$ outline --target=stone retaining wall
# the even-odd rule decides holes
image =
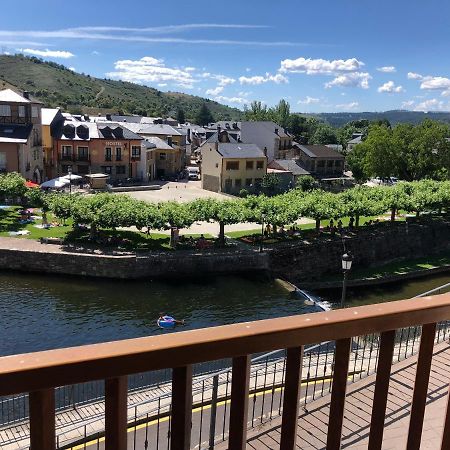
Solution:
[[[192,251],[165,252],[136,255],[132,254],[116,255],[81,253],[66,247],[52,246],[53,251],[45,252],[51,248],[45,244],[23,245],[19,248],[0,248],[0,269],[6,269],[22,271],[125,279],[201,277],[206,275],[246,273],[253,272],[290,280],[296,284],[303,282],[312,282],[326,275],[340,273],[343,246],[341,238],[328,236],[301,242],[268,246],[262,254],[255,249],[221,250],[204,252]],[[354,266],[361,268],[385,264],[390,261],[401,258],[416,258],[440,252],[450,247],[450,224],[443,220],[415,223],[390,225],[381,223],[379,227],[364,228],[346,239],[346,248],[352,252],[354,257]]]
[[[127,255],[119,256],[91,254],[72,253],[64,251],[56,253],[47,253],[29,250],[5,249],[0,249],[0,269],[5,269],[29,272],[40,272],[58,274],[127,279],[150,278],[201,276],[212,274],[240,273],[253,272],[267,272],[269,268],[267,255],[252,252],[244,253],[227,253],[201,254],[187,253],[180,251],[173,254],[167,254],[163,253],[145,256]]]
[[[369,228],[365,227],[356,233],[347,237],[345,243],[347,251],[351,251],[353,256],[353,266],[358,268],[375,267],[400,259],[414,259],[441,252],[450,247],[450,224],[444,220],[427,220],[429,221],[412,222],[407,225],[399,223],[393,225],[383,224]],[[310,281],[320,280],[323,276],[340,273],[343,245],[341,237],[336,236],[324,240],[313,239],[309,242],[293,246],[278,246],[268,250],[270,257],[270,266],[274,276],[288,279],[296,283],[304,281]]]

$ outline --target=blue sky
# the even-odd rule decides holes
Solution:
[[[168,2],[150,1],[81,0],[67,4],[48,0],[3,3],[0,24],[0,51],[4,53],[22,52],[62,63],[79,72],[140,83],[166,91],[179,91],[210,98],[240,108],[252,100],[260,100],[271,106],[283,97],[291,103],[291,110],[300,112],[381,111],[392,109],[429,110],[450,110],[450,68],[448,61],[450,46],[450,2],[443,0],[380,0],[373,2],[362,0],[318,0],[306,2],[296,0],[187,1],[172,0]]]

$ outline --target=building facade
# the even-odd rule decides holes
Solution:
[[[253,144],[212,142],[205,142],[201,148],[201,172],[202,188],[210,191],[237,194],[243,189],[251,191],[258,190],[267,171],[267,159],[264,153],[259,147]]]
[[[327,177],[342,177],[344,170],[344,165],[345,157],[340,153],[331,148],[324,145],[306,145],[298,144],[299,152],[299,157],[298,162],[302,168],[309,172],[313,175],[320,178]]]
[[[0,90],[0,172],[18,172],[25,178],[40,183],[43,177],[42,127],[41,122],[41,103],[30,98],[30,96],[25,91],[22,96],[10,89]]]

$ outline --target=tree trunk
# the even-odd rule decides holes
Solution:
[[[219,245],[220,247],[224,247],[225,245],[225,226],[224,222],[219,222],[220,231],[219,232]]]
[[[395,220],[396,212],[396,208],[394,207],[392,208],[391,209],[391,222],[394,222]]]
[[[91,224],[90,231],[90,238],[93,239],[95,238],[97,233],[97,229],[96,224]]]
[[[357,228],[359,227],[360,217],[357,213],[355,216],[355,227]]]
[[[420,211],[416,211],[416,217],[418,218],[420,215]]]
[[[177,229],[175,227],[171,227],[170,240],[170,244],[169,244],[172,249],[175,249],[176,247],[176,242],[177,242],[175,237],[176,231]]]
[[[316,219],[316,229],[317,233],[320,233],[320,227],[321,221],[320,219]]]

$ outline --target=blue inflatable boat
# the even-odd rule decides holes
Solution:
[[[173,318],[172,316],[164,315],[157,320],[157,324],[160,328],[167,329],[173,328],[177,325],[180,325],[184,324],[184,321],[180,321]]]

